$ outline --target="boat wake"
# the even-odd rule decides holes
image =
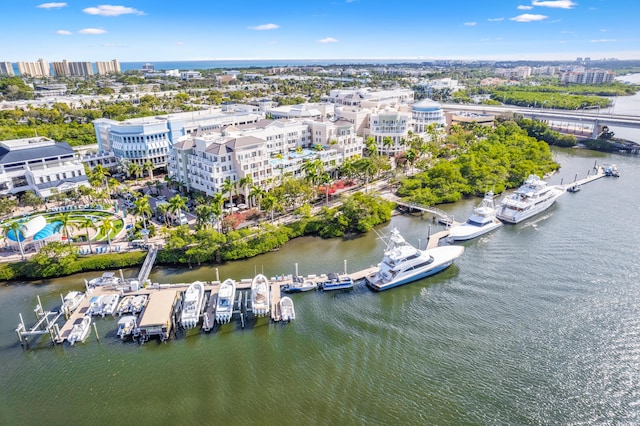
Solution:
[[[527,221],[521,224],[521,228],[531,227],[538,229],[537,228],[538,223],[539,223],[549,218],[554,214],[550,213],[549,213],[542,216],[536,217],[535,220]]]

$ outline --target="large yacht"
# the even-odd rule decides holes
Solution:
[[[464,246],[439,246],[431,249],[423,250],[418,249],[406,242],[395,227],[391,232],[386,250],[382,261],[377,272],[371,274],[366,277],[367,284],[376,291],[381,291],[419,280],[442,271],[452,264],[464,251]]]
[[[459,241],[468,240],[477,237],[493,230],[501,226],[502,222],[496,218],[496,207],[494,201],[494,195],[493,191],[489,191],[485,195],[480,204],[474,208],[473,213],[465,223],[452,227],[449,236],[453,241]]]
[[[556,200],[561,195],[566,191],[565,187],[561,185],[548,185],[536,175],[530,175],[523,185],[510,195],[503,198],[497,212],[496,216],[501,220],[510,223],[518,223],[535,215],[549,208]]]

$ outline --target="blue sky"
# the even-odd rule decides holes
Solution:
[[[193,1],[135,0],[105,4],[101,1],[63,1],[50,2],[21,0],[4,2],[0,35],[3,39],[0,61],[34,61],[40,57],[47,60],[94,61],[98,60],[143,61],[230,59],[526,59],[573,60],[577,57],[632,59],[640,59],[640,2],[636,0],[406,0],[387,1],[375,0],[302,1],[204,0]]]

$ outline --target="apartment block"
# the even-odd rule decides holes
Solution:
[[[105,75],[120,73],[121,69],[119,61],[115,59],[104,62],[96,62],[97,74],[102,76]]]
[[[66,59],[60,62],[53,62],[52,65],[56,76],[93,76],[93,68],[91,62],[70,62],[66,60]]]
[[[50,66],[48,62],[43,59],[38,59],[38,62],[17,62],[18,70],[21,76],[38,77],[46,77],[50,76]]]
[[[0,62],[0,75],[9,76],[13,76],[15,75],[12,63],[10,62]]]
[[[570,71],[562,73],[561,83],[586,84],[601,84],[613,82],[615,75],[614,71],[609,70],[593,69],[589,69],[582,72]]]

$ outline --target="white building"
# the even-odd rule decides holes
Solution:
[[[519,67],[507,68],[498,68],[495,70],[495,74],[504,78],[521,80],[530,77],[532,74],[532,67],[526,66],[517,66]]]
[[[182,138],[171,147],[173,153],[168,167],[169,175],[186,184],[188,188],[202,191],[209,195],[223,192],[222,187],[226,179],[236,182],[249,175],[254,185],[265,187],[275,184],[276,179],[288,173],[295,177],[303,177],[303,164],[308,160],[320,159],[327,171],[335,169],[341,165],[345,158],[362,153],[362,138],[356,136],[351,122],[316,122],[312,120],[283,120],[262,120],[256,123],[236,126],[230,126],[222,130],[199,136],[190,136]],[[308,149],[315,142],[323,146],[322,150]],[[246,199],[245,188],[238,188],[239,192]]]
[[[125,160],[143,166],[148,160],[157,168],[167,166],[169,149],[172,144],[178,141],[179,137],[192,134],[209,132],[230,125],[253,123],[264,117],[259,113],[240,112],[231,110],[216,109],[203,111],[178,113],[174,114],[130,119],[123,121],[119,121],[108,119],[98,119],[93,122],[97,138],[100,153],[106,153],[113,152],[117,160]]]
[[[50,66],[48,62],[43,59],[38,59],[38,62],[17,62],[19,72],[21,76],[38,77],[46,77],[50,76]]]
[[[121,69],[119,61],[115,59],[103,62],[101,61],[96,62],[97,74],[102,76],[105,75],[120,73]]]
[[[3,195],[20,193],[31,190],[41,197],[47,197],[51,195],[54,188],[59,192],[63,192],[83,186],[89,186],[88,178],[85,174],[84,166],[78,159],[73,149],[65,142],[58,142],[42,137],[37,137],[4,141],[0,142],[0,194]]]
[[[328,99],[329,102],[341,106],[350,106],[366,108],[376,108],[393,107],[402,104],[412,103],[414,99],[414,92],[409,89],[377,90],[366,88],[360,89],[337,89],[331,90]]]
[[[411,106],[412,112],[412,120],[413,132],[417,134],[423,134],[427,132],[427,128],[433,125],[440,127],[445,126],[446,122],[445,114],[440,104],[429,99],[425,99],[415,103]]]
[[[410,112],[397,109],[387,108],[374,112],[370,115],[368,136],[372,137],[375,141],[380,154],[392,156],[407,149],[406,142],[408,138],[408,133],[411,129],[412,116]]]
[[[614,72],[610,70],[592,69],[582,71],[574,71],[572,72],[568,71],[563,73],[561,79],[561,83],[586,84],[598,84],[609,83],[613,81],[615,76]]]
[[[464,89],[464,86],[459,84],[458,80],[456,80],[448,77],[446,78],[432,80],[428,80],[421,83],[419,85],[432,92],[435,91],[448,91],[452,93]]]
[[[12,63],[10,62],[0,62],[0,75],[10,76],[14,76],[15,75]]]
[[[298,118],[311,118],[315,119],[330,118],[335,115],[335,104],[319,103],[308,103],[306,104],[276,106],[272,106],[266,110],[267,115],[275,119],[285,118],[289,119]]]

